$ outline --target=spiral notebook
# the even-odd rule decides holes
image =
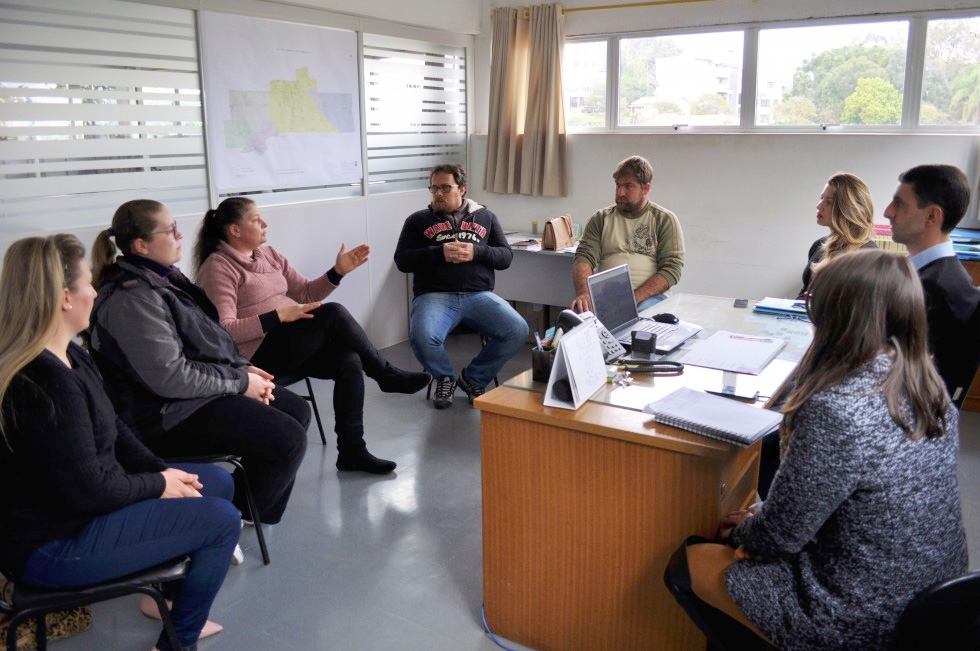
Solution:
[[[778,427],[782,419],[782,413],[755,407],[727,398],[683,387],[644,407],[645,412],[653,414],[656,421],[668,425],[741,446],[747,446]]]

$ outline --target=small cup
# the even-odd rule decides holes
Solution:
[[[535,382],[548,383],[552,367],[557,349],[538,350],[537,348],[531,348],[532,378]]]

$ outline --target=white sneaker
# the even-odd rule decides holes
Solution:
[[[236,566],[241,565],[244,561],[244,554],[242,548],[237,543],[231,558],[231,565]]]

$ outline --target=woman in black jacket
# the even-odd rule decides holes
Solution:
[[[223,581],[239,532],[239,514],[230,501],[234,487],[226,471],[210,466],[169,467],[144,447],[115,413],[91,358],[71,339],[88,326],[95,294],[81,243],[70,234],[16,241],[5,255],[0,290],[0,482],[5,499],[0,502],[0,569],[20,583],[49,588],[78,588],[111,580],[186,554],[192,556],[191,568],[174,595],[173,619],[183,649],[194,649],[214,598]],[[159,651],[172,651],[165,633],[156,644]]]

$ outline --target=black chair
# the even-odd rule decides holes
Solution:
[[[980,572],[973,572],[937,584],[921,592],[908,604],[900,618],[896,629],[894,651],[930,650],[935,649],[980,649]]]
[[[203,464],[222,463],[227,463],[239,470],[246,502],[257,537],[264,565],[271,564],[262,527],[258,514],[246,472],[241,462],[240,456],[229,454],[210,454],[205,455],[174,457],[169,457],[164,460],[168,465],[175,463],[199,463]]]
[[[44,620],[46,613],[73,608],[134,593],[143,593],[153,598],[158,605],[166,634],[173,649],[181,648],[164,595],[157,586],[166,583],[181,580],[185,577],[190,566],[190,558],[186,556],[104,583],[83,588],[52,590],[16,584],[10,604],[0,598],[0,611],[10,615],[9,627],[6,639],[7,651],[17,651],[17,630],[21,624],[33,618],[37,621],[36,634],[38,651],[45,651],[47,647],[47,634]]]
[[[297,383],[302,380],[305,380],[307,391],[306,395],[299,394],[311,404],[319,432],[322,444],[326,445],[327,443],[312,385],[309,376],[301,378],[286,375],[284,376],[277,376],[275,379],[276,384],[285,387]]]

